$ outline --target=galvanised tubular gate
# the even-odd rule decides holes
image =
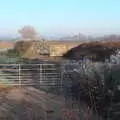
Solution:
[[[45,64],[0,64],[0,84],[13,85],[21,86],[30,85],[36,86],[37,85],[42,86],[46,85],[50,86],[59,85],[63,85],[63,74],[74,70],[75,69],[79,69],[81,66],[77,64],[72,63],[58,64],[53,64],[47,63],[49,64],[43,63]]]
[[[28,85],[37,86],[51,86],[58,85],[62,84],[61,68],[62,67],[55,64],[0,64],[0,84],[11,85],[16,85],[20,87],[21,86],[30,86]]]

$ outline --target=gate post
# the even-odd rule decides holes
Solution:
[[[21,89],[21,64],[18,64],[19,68],[19,73],[18,71],[19,75],[19,77],[18,75],[19,79],[19,86]]]

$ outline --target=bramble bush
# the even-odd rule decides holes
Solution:
[[[106,120],[119,120],[120,114],[120,53],[118,49],[115,54],[110,56],[110,59],[108,59],[104,62],[94,63],[91,62],[91,64],[82,63],[82,64],[86,64],[81,66],[81,63],[79,66],[80,68],[75,71],[70,72],[66,73],[64,77],[64,81],[69,81],[64,83],[65,89],[65,94],[69,96],[68,91],[69,93],[68,89],[72,89],[70,91],[72,95],[76,95],[80,102],[81,101],[82,101],[90,107],[94,112],[94,113],[98,113],[101,116]],[[78,94],[74,94],[75,91]],[[67,78],[66,76],[67,74]]]

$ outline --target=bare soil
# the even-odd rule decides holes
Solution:
[[[24,88],[12,88],[5,90],[5,89],[0,91],[0,120],[62,120],[63,115],[62,110],[64,106],[64,104],[62,100],[61,99],[57,100],[53,98],[55,98],[55,96],[51,94],[51,95],[44,92],[36,89],[32,87],[28,87]]]
[[[65,115],[67,110],[67,114],[68,114],[68,112],[66,106],[66,102],[69,106],[71,104],[71,100],[65,101],[64,97],[59,96],[51,94],[52,93],[47,93],[39,89],[37,89],[33,87],[23,87],[19,88],[13,87],[2,87],[4,88],[0,89],[0,120],[83,120],[88,116],[87,111],[87,106],[84,106],[84,104],[79,105],[82,107],[79,110],[78,108],[79,106],[75,103],[76,104],[73,110],[72,108],[71,111],[72,117],[71,115]],[[93,120],[97,120],[98,118],[99,117],[94,115],[91,119]],[[80,110],[81,112],[78,111]]]

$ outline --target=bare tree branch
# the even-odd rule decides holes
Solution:
[[[37,37],[37,32],[34,27],[30,26],[25,26],[18,31],[21,35],[23,37],[21,38],[28,39],[35,39],[36,35]]]

